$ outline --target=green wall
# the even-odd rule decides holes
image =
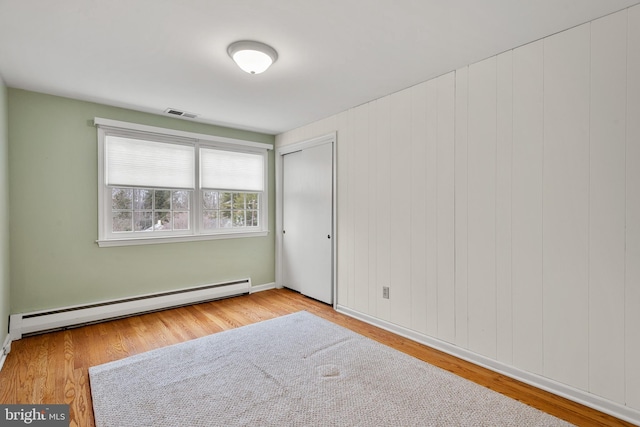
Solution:
[[[8,331],[8,319],[10,312],[10,275],[9,240],[9,186],[8,163],[8,144],[7,103],[7,89],[0,76],[0,347],[3,343]]]
[[[274,153],[270,150],[269,211],[269,235],[264,237],[228,239],[181,243],[99,248],[95,242],[97,238],[97,132],[91,121],[98,117],[273,144],[274,136],[220,127],[21,90],[8,88],[10,214],[11,218],[11,312],[16,313],[72,305],[250,277],[254,286],[275,282],[275,214]]]

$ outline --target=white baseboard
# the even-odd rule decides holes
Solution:
[[[444,341],[414,331],[354,310],[344,306],[338,305],[336,311],[373,325],[467,361],[533,386],[610,415],[640,426],[640,411],[628,407],[593,394],[553,380],[486,357]]]
[[[11,342],[12,342],[10,334],[7,334],[1,348],[0,349],[0,372],[2,368],[7,357],[7,356],[11,350]]]
[[[153,294],[140,295],[118,300],[109,300],[88,304],[27,313],[11,314],[9,326],[11,339],[16,341],[26,334],[43,332],[91,323],[175,307],[192,304],[249,293],[251,288],[251,279],[240,279],[239,280],[181,289]]]
[[[251,294],[276,288],[276,286],[275,282],[264,284],[251,286],[250,291]]]

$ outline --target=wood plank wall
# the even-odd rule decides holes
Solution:
[[[625,307],[615,307],[625,312],[625,398],[628,405],[640,409],[640,362],[640,341],[640,311],[637,306],[640,299],[640,226],[640,119],[640,52],[640,7],[634,7],[628,11],[627,22],[627,72],[626,151],[625,163],[626,181],[626,223],[625,282]]]
[[[337,130],[338,222],[338,305],[441,340],[524,371],[535,373],[640,412],[640,6],[636,6],[517,48],[277,137],[276,144],[281,146]],[[382,299],[382,286],[390,286],[390,300]]]

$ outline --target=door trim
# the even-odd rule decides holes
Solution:
[[[337,204],[336,163],[336,149],[337,135],[335,131],[321,136],[287,145],[276,149],[275,163],[276,195],[276,267],[276,288],[283,288],[282,277],[282,241],[283,219],[283,156],[298,151],[329,143],[332,144],[332,234],[331,256],[332,264],[331,269],[333,301],[334,310],[337,306],[337,239],[338,239],[336,222]]]

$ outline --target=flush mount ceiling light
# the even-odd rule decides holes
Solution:
[[[229,55],[237,64],[244,71],[251,74],[258,74],[267,70],[278,58],[277,52],[271,47],[265,44],[255,41],[248,41],[238,41],[233,43],[228,47],[227,51]]]

